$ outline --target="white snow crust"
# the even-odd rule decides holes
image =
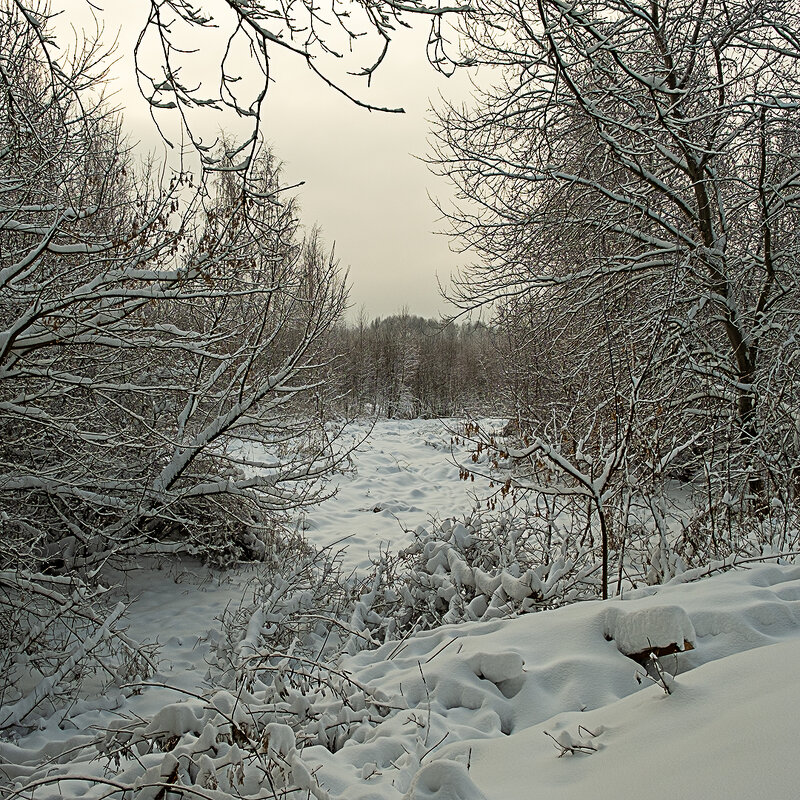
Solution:
[[[655,648],[667,648],[674,645],[680,650],[684,650],[687,643],[693,648],[696,641],[696,633],[689,617],[681,606],[654,606],[627,610],[618,603],[610,604],[607,612],[605,632],[606,637],[614,640],[619,650],[626,655],[638,654]]]

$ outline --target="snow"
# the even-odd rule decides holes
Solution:
[[[564,800],[587,797],[626,798],[644,796],[658,800],[679,797],[715,798],[790,797],[796,793],[796,770],[792,744],[796,736],[796,723],[790,710],[796,703],[796,687],[799,676],[800,641],[794,640],[732,655],[679,677],[674,693],[667,697],[654,685],[603,707],[584,712],[566,712],[503,740],[494,739],[473,744],[471,774],[477,785],[486,788],[489,800],[523,798],[524,787],[535,785],[544,797],[551,791]],[[574,732],[579,724],[589,731],[603,730],[596,738],[598,752],[558,760],[556,751],[541,732],[562,727]],[[504,774],[508,764],[515,765],[513,783]]]
[[[0,741],[0,772],[17,790],[0,786],[0,797],[67,798],[121,797],[112,784],[139,785],[135,798],[180,796],[163,789],[166,782],[194,780],[194,797],[280,797],[289,785],[301,789],[285,796],[340,800],[526,800],[537,795],[570,798],[715,798],[787,797],[796,796],[796,712],[800,691],[800,566],[755,563],[688,583],[686,574],[663,586],[644,586],[617,600],[583,602],[514,618],[446,625],[370,649],[352,648],[336,668],[347,677],[350,695],[329,711],[336,725],[345,720],[350,733],[337,751],[304,741],[253,686],[235,690],[209,683],[225,639],[218,617],[240,607],[258,567],[223,573],[186,560],[144,565],[121,576],[132,603],[128,636],[161,642],[160,670],[132,694],[125,686],[92,692],[33,730],[19,729],[16,741]],[[417,527],[434,518],[461,518],[471,511],[480,480],[465,485],[450,457],[450,433],[435,421],[381,421],[355,460],[356,474],[338,476],[338,495],[307,516],[307,535],[320,546],[344,543],[346,570],[363,571],[382,549],[408,547]],[[671,690],[669,694],[625,653],[687,642],[694,647],[659,659]],[[265,613],[248,616],[233,654],[245,660],[258,652],[260,628],[275,622]],[[265,719],[257,764],[247,760],[246,732]],[[321,712],[311,694],[283,697],[297,715]],[[479,571],[446,563],[462,581],[481,581]],[[456,521],[451,540],[463,547],[470,531]],[[369,598],[365,596],[353,616],[369,614]],[[506,593],[524,592],[506,576]],[[21,788],[30,779],[41,783],[36,790]],[[456,450],[455,461],[466,460],[467,452]],[[430,558],[449,558],[450,549]],[[149,747],[155,737],[163,749]]]
[[[461,481],[459,477],[460,464],[476,466],[470,459],[471,449],[463,444],[453,445],[451,441],[460,421],[453,420],[379,420],[375,430],[357,453],[357,471],[336,476],[330,487],[338,493],[334,499],[307,517],[304,524],[307,535],[320,546],[346,544],[345,563],[350,568],[369,569],[371,556],[378,556],[381,547],[389,546],[398,551],[411,540],[410,532],[434,518],[458,517],[472,510],[476,496],[485,496],[489,490],[489,480]],[[362,422],[350,431],[356,442],[368,433],[369,427]],[[488,421],[488,428],[502,428],[502,421]],[[457,536],[466,536],[466,530],[458,530]]]
[[[608,610],[605,632],[606,638],[614,640],[621,653],[628,655],[634,655],[650,650],[667,648],[674,645],[679,650],[694,648],[696,636],[692,623],[685,611],[680,606],[657,606],[629,611],[612,605]]]
[[[485,797],[476,786],[464,764],[446,759],[440,759],[422,767],[414,778],[408,792],[404,796],[404,800],[484,800]]]

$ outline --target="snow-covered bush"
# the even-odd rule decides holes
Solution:
[[[416,529],[413,543],[396,554],[386,551],[375,562],[375,574],[355,605],[349,625],[362,636],[351,635],[347,647],[350,652],[445,624],[488,620],[543,610],[602,596],[602,554],[598,526],[584,498],[572,496],[552,498],[521,497],[511,507],[498,511],[490,500],[488,509],[460,521],[449,519]],[[619,595],[643,585],[703,575],[703,569],[729,569],[738,562],[796,556],[800,531],[797,513],[775,505],[767,516],[731,516],[723,535],[714,536],[704,516],[691,501],[647,493],[624,492],[607,504],[609,595]]]
[[[495,509],[510,506],[528,551],[529,563],[541,567],[555,560],[554,549],[557,545],[599,567],[600,596],[615,596],[639,585],[664,583],[687,571],[715,563],[794,554],[800,547],[800,508],[789,487],[772,495],[766,505],[754,506],[745,481],[734,496],[709,468],[704,478],[676,480],[668,467],[686,448],[672,448],[657,459],[658,446],[654,443],[646,460],[629,448],[624,434],[602,445],[570,440],[565,429],[538,439],[509,423],[502,431],[470,420],[454,432],[456,444],[469,444],[473,449],[471,461],[461,468],[462,479],[470,480],[478,473],[500,487],[494,497],[484,501],[486,513],[502,521],[504,512]],[[630,425],[635,425],[636,398],[631,400]],[[496,534],[503,538],[501,523]]]
[[[75,577],[35,574],[5,569],[0,572],[0,736],[7,736],[15,731],[35,726],[38,720],[74,703],[80,689],[87,683],[99,686],[107,684],[118,687],[146,677],[154,671],[155,648],[131,640],[125,633],[122,618],[127,606],[108,598],[108,591],[97,584],[90,585]]]
[[[292,726],[275,721],[276,712],[273,705],[244,690],[233,693],[218,689],[206,697],[193,694],[179,702],[164,706],[149,720],[121,720],[108,728],[96,745],[99,755],[116,768],[115,783],[123,797],[129,791],[137,791],[136,797],[162,797],[165,786],[172,786],[177,793],[184,786],[193,794],[208,797],[208,790],[219,790],[221,798],[263,796],[264,787],[268,787],[275,798],[287,797],[299,790],[321,800],[327,797],[299,755],[303,747]]]
[[[210,666],[214,684],[239,695],[244,691],[271,709],[270,720],[289,726],[296,734],[299,749],[311,742],[336,750],[361,727],[383,718],[390,711],[385,698],[354,681],[338,667],[338,658],[353,638],[375,645],[367,630],[351,621],[361,588],[359,584],[344,577],[337,554],[322,549],[299,558],[297,552],[280,555],[268,569],[260,569],[249,585],[240,607],[228,610],[221,621],[222,634],[215,648],[215,662]]]
[[[795,503],[787,505],[775,498],[761,514],[751,514],[743,511],[740,504],[726,493],[719,501],[702,504],[702,498],[695,497],[690,513],[680,521],[680,532],[671,543],[670,554],[687,568],[698,568],[713,562],[728,559],[732,560],[794,554],[800,550],[800,506]]]
[[[342,575],[339,556],[327,550],[315,551],[298,539],[293,546],[272,549],[246,586],[240,603],[224,612],[210,660],[208,678],[211,688],[203,695],[181,692],[178,699],[149,719],[124,719],[108,728],[97,746],[99,753],[116,766],[118,785],[160,788],[165,783],[206,791],[213,788],[238,797],[259,796],[266,785],[275,797],[292,797],[294,792],[322,799],[328,797],[299,755],[307,745],[321,745],[334,752],[350,739],[362,740],[366,732],[400,707],[381,692],[361,684],[340,667],[338,658],[351,637],[369,639],[368,632],[352,629],[347,622],[361,589]]]
[[[365,632],[361,639],[350,639],[351,648],[369,644],[370,639],[382,641],[403,637],[414,631],[465,621],[483,621],[526,613],[599,596],[599,565],[592,555],[592,547],[575,542],[558,523],[516,513],[487,516],[486,521],[476,515],[459,522],[448,519],[417,530],[413,544],[394,555],[385,552],[377,563],[372,588],[360,598],[351,624]]]

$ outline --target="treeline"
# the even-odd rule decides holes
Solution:
[[[331,369],[331,380],[337,391],[341,409],[348,414],[374,413],[391,418],[438,417],[486,411],[497,404],[493,392],[496,382],[493,336],[491,329],[482,322],[453,323],[445,325],[438,321],[404,313],[369,321],[363,313],[356,322],[340,324],[332,333],[332,349],[339,354]]]

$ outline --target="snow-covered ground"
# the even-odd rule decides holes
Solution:
[[[306,517],[303,524],[309,538],[320,546],[345,543],[344,563],[348,568],[369,569],[371,557],[378,556],[381,547],[402,548],[410,539],[410,532],[434,519],[462,516],[471,512],[477,500],[490,492],[489,481],[478,477],[471,481],[459,480],[459,464],[475,467],[470,458],[472,450],[460,441],[455,443],[460,425],[459,420],[379,420],[370,436],[360,447],[355,457],[355,470],[335,476],[329,487],[337,495]],[[357,442],[370,430],[363,424],[353,423],[348,434]],[[500,420],[485,420],[488,430],[502,428]]]
[[[639,589],[620,600],[583,603],[514,619],[443,627],[347,657],[341,665],[352,686],[364,687],[344,704],[352,734],[337,752],[310,743],[299,756],[287,727],[273,724],[263,742],[263,756],[283,765],[295,790],[285,793],[273,775],[245,762],[234,737],[220,737],[225,722],[260,713],[243,695],[227,698],[207,683],[220,635],[219,615],[238,604],[252,568],[228,575],[186,562],[128,572],[125,587],[135,599],[130,609],[130,636],[162,643],[160,671],[135,694],[112,689],[84,699],[15,742],[0,742],[0,771],[18,788],[0,787],[0,797],[121,797],[120,783],[140,787],[125,797],[145,798],[310,797],[356,800],[526,800],[533,798],[789,798],[797,796],[800,772],[795,762],[800,702],[800,566],[756,565],[693,582]],[[364,569],[385,542],[395,550],[409,542],[414,528],[432,518],[468,514],[480,482],[464,484],[450,460],[450,433],[435,422],[381,421],[356,459],[356,473],[340,477],[337,496],[307,516],[307,535],[321,545],[345,540],[347,569]],[[150,753],[131,747],[108,751],[108,729],[146,730],[161,736],[162,748]],[[624,654],[648,644],[694,647],[662,658],[663,676],[646,677],[644,668]],[[177,788],[183,774],[192,775],[193,786]],[[21,787],[31,778],[41,784],[35,792]],[[201,780],[204,769],[218,777]]]

